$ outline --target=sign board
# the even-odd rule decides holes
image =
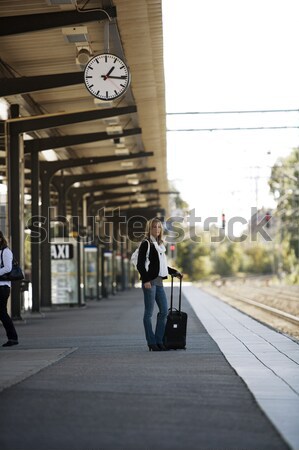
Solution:
[[[85,298],[92,299],[97,298],[97,279],[98,257],[98,250],[97,246],[93,245],[85,245],[84,248],[85,258],[84,256],[85,268]]]
[[[60,243],[62,244],[57,243],[53,243],[52,245],[51,243],[51,259],[58,260],[72,259],[74,254],[73,248],[73,244],[65,243]]]
[[[51,263],[52,285],[52,304],[78,304],[78,278],[77,255],[77,243],[74,239],[70,238],[66,244],[63,238],[55,238],[51,243]]]

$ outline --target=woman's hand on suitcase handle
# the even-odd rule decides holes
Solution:
[[[184,278],[183,277],[183,274],[178,271],[173,275],[176,277],[180,279]]]

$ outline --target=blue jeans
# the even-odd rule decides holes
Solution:
[[[155,344],[159,344],[163,343],[163,340],[167,317],[168,309],[167,300],[165,292],[163,286],[152,285],[151,289],[147,289],[142,286],[144,295],[144,302],[145,308],[144,312],[143,321],[145,332],[146,338],[148,345]],[[155,302],[157,303],[159,310],[157,317],[157,321],[155,330],[155,334],[153,331],[152,324],[152,317],[154,309]]]

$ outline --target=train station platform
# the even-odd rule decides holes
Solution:
[[[299,360],[298,343],[264,326],[193,286],[183,286],[183,308],[188,314],[187,350],[148,353],[142,323],[143,307],[142,292],[138,287],[106,299],[88,302],[86,308],[67,308],[45,311],[43,315],[30,315],[16,325],[20,341],[18,346],[0,349],[0,450],[72,450],[158,450],[163,449],[270,450],[299,449],[298,418],[298,366]]]

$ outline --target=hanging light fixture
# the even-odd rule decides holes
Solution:
[[[81,66],[84,69],[86,65],[92,57],[93,56],[91,47],[89,46],[77,46],[76,63],[77,64]]]

